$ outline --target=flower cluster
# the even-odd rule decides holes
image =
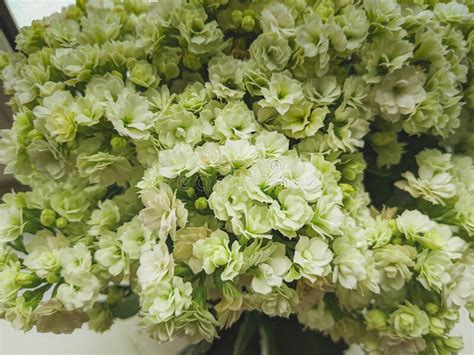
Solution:
[[[96,331],[103,331],[135,305],[145,331],[162,342],[180,336],[211,342],[221,330],[234,324],[245,311],[258,311],[270,316],[296,316],[302,326],[363,347],[369,354],[457,354],[463,341],[450,335],[462,306],[474,311],[474,86],[472,82],[474,50],[474,9],[471,1],[305,1],[169,0],[157,2],[85,0],[20,30],[15,55],[0,54],[0,76],[14,113],[13,128],[0,132],[0,163],[29,189],[4,195],[0,210],[0,315],[19,329],[69,333],[86,322]]]

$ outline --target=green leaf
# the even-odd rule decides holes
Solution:
[[[140,307],[139,303],[139,299],[138,294],[132,293],[116,305],[111,308],[113,316],[118,318],[125,319],[133,316],[138,313]]]
[[[248,355],[247,349],[252,339],[255,335],[259,329],[260,321],[260,315],[256,312],[250,312],[245,315],[243,320],[239,327],[239,328],[235,344],[234,346],[233,355]]]

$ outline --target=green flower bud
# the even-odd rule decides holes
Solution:
[[[189,197],[193,197],[195,194],[195,189],[192,187],[190,187],[186,189],[186,195]]]
[[[3,68],[7,66],[8,65],[10,61],[10,57],[8,53],[4,51],[0,51],[0,73],[3,69]]]
[[[474,322],[474,302],[471,302],[465,305],[466,308],[469,313],[469,315],[471,322]]]
[[[195,71],[199,70],[201,67],[201,63],[199,59],[195,54],[187,52],[183,57],[183,65],[188,69]]]
[[[244,31],[248,32],[252,32],[255,28],[255,22],[254,18],[249,16],[245,16],[242,20],[241,26]]]
[[[68,222],[67,218],[61,217],[56,220],[56,227],[59,228],[65,228],[67,226]]]
[[[204,197],[199,197],[194,203],[194,207],[198,210],[203,210],[207,208],[208,208],[208,200]]]
[[[322,22],[326,22],[330,16],[334,15],[334,6],[333,1],[324,0],[320,2],[319,3],[315,9],[315,13],[324,21]]]
[[[385,329],[387,323],[388,317],[388,315],[384,312],[378,309],[373,309],[369,311],[364,316],[367,323],[367,328],[370,330],[381,330]]]
[[[444,343],[447,348],[453,352],[451,353],[456,353],[463,349],[464,348],[464,344],[462,338],[460,337],[449,337],[445,339],[444,338]]]
[[[119,148],[123,148],[127,146],[128,141],[125,137],[119,136],[114,136],[111,140],[111,146],[116,149]]]
[[[16,275],[15,282],[24,287],[32,287],[36,285],[40,280],[36,275],[31,273],[25,272],[21,272]]]
[[[403,241],[402,240],[400,237],[395,237],[391,239],[391,243],[397,245],[401,245]]]
[[[432,317],[431,319],[430,317],[430,332],[432,335],[441,337],[444,333],[446,328],[446,326],[445,322],[441,319],[436,317]]]
[[[241,25],[242,19],[243,19],[243,15],[242,11],[238,10],[234,10],[231,14],[231,18],[234,24],[238,27],[242,26]]]
[[[88,311],[89,321],[89,329],[93,330],[97,332],[101,333],[109,329],[113,323],[114,319],[113,315],[107,303],[102,303],[96,302],[90,311]]]
[[[56,212],[50,209],[43,209],[41,213],[40,220],[41,224],[45,226],[50,226],[54,224],[56,220]]]
[[[426,311],[431,315],[434,315],[439,312],[439,308],[436,304],[432,303],[427,303],[425,309],[426,307]]]
[[[474,82],[472,83],[471,83],[465,92],[466,102],[467,107],[474,109]]]
[[[46,281],[51,284],[54,284],[59,282],[60,280],[60,276],[56,274],[51,274],[46,277]]]
[[[376,145],[379,146],[387,145],[393,141],[395,137],[393,133],[389,132],[379,132],[372,134],[370,137],[371,142]]]
[[[43,136],[42,132],[41,134],[37,129],[33,129],[29,131],[27,135],[28,139],[32,141],[36,139],[41,139]]]
[[[115,305],[122,301],[126,294],[126,290],[124,288],[116,286],[113,286],[108,288],[106,302],[111,305]]]

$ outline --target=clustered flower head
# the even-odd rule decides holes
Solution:
[[[0,131],[0,161],[28,190],[4,194],[0,210],[0,315],[19,329],[68,333],[88,322],[91,329],[104,332],[134,304],[146,331],[161,342],[185,335],[193,341],[213,341],[222,329],[233,325],[245,311],[258,311],[270,316],[296,316],[302,326],[363,347],[369,354],[456,354],[462,347],[461,339],[450,335],[463,306],[474,312],[474,97],[473,93],[474,9],[471,1],[295,1],[179,0],[152,2],[141,0],[125,1],[82,1],[20,30],[15,55],[0,54],[0,76],[14,113],[13,128]]]

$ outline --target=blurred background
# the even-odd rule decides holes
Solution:
[[[161,345],[150,339],[139,331],[136,317],[128,320],[117,322],[110,331],[103,334],[99,334],[88,331],[86,327],[69,335],[38,334],[33,331],[26,334],[15,330],[6,322],[0,319],[0,355],[39,355],[64,354],[103,355],[113,354],[118,355],[172,355],[183,348],[184,342],[179,340],[173,343]],[[30,25],[33,20],[40,19],[69,5],[76,2],[73,0],[0,0],[0,49],[6,51],[12,51],[14,47],[14,39],[19,28]],[[461,355],[474,355],[474,327],[468,318],[467,313],[463,312],[461,322],[455,330],[455,334],[464,336],[465,348]],[[4,94],[0,86],[0,129],[10,128],[12,120],[11,111],[6,103],[8,99]],[[22,187],[9,175],[3,175],[3,167],[0,165],[0,197],[6,192]],[[347,355],[362,354],[359,349],[352,348]]]

